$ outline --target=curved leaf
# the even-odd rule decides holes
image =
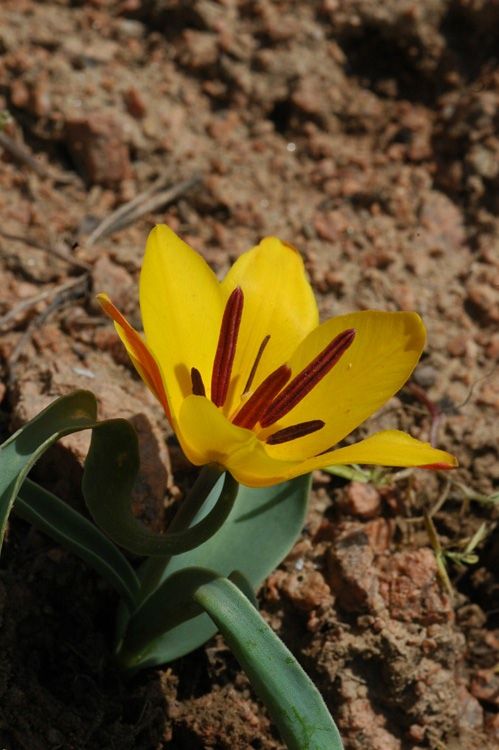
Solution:
[[[136,605],[139,593],[139,581],[134,569],[114,544],[92,523],[56,496],[26,478],[21,488],[14,507],[14,513],[29,522],[68,549],[76,554],[98,572],[117,590],[131,611]]]
[[[95,396],[90,391],[76,391],[55,401],[32,420],[25,425],[0,446],[0,549],[4,536],[8,517],[19,490],[30,469],[47,448],[63,436],[92,426],[96,421],[97,407]]]
[[[163,536],[151,532],[134,517],[131,511],[131,492],[139,467],[138,443],[134,428],[124,420],[96,421],[97,407],[95,396],[90,391],[77,391],[55,401],[6,441],[0,448],[0,542],[5,531],[8,516],[30,469],[47,448],[63,436],[84,429],[93,429],[91,446],[85,469],[84,484],[85,495],[91,513],[109,536],[137,554],[165,556],[183,552],[204,541],[223,523],[231,509],[237,493],[237,483],[230,476],[226,477],[221,491],[209,514],[190,528]],[[84,559],[102,572],[124,595],[128,606],[135,602],[137,594],[137,580],[135,574],[120,552],[96,530],[93,534],[89,530],[91,524],[52,495],[28,483],[22,492],[19,511],[52,536],[67,544]],[[213,469],[205,474],[205,481],[212,487],[221,473]]]
[[[207,515],[194,525],[178,531],[170,531],[163,535],[152,532],[136,519],[131,510],[131,492],[139,469],[139,457],[137,435],[132,425],[122,418],[98,423],[94,428],[90,448],[85,464],[82,488],[87,506],[95,522],[116,543],[138,555],[161,558],[177,555],[200,545],[215,533],[228,517],[236,498],[238,485],[229,473],[225,474],[221,491],[216,494],[216,501]]]
[[[7,440],[0,448],[0,544],[4,535],[8,516],[21,486],[29,471],[44,451],[60,438],[73,432],[92,428],[92,440],[84,471],[83,490],[91,514],[104,531],[114,540],[136,554],[164,557],[189,550],[206,540],[224,521],[231,509],[237,492],[237,483],[228,475],[218,501],[211,510],[210,514],[192,527],[163,536],[150,531],[133,516],[131,509],[131,493],[139,468],[138,442],[134,428],[125,420],[120,419],[97,422],[97,403],[94,395],[88,391],[77,391],[55,401]]]

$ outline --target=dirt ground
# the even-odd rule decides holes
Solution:
[[[93,295],[104,289],[138,326],[137,281],[146,234],[154,222],[168,222],[222,274],[235,257],[268,233],[282,237],[302,250],[324,316],[360,309],[418,310],[428,328],[428,346],[410,384],[361,430],[396,426],[457,454],[461,467],[453,473],[391,472],[383,484],[349,482],[318,472],[307,527],[292,553],[258,594],[263,612],[318,685],[341,729],[347,750],[490,750],[499,747],[499,612],[497,506],[485,499],[497,488],[499,313],[499,4],[494,0],[191,0],[1,0],[0,9],[0,227],[0,296],[1,431],[4,437],[56,397],[78,387],[91,388],[99,398],[102,417],[131,417],[139,431],[143,464],[135,511],[155,529],[163,528],[165,500],[178,499],[193,476],[152,399],[130,369],[110,323],[101,315]],[[221,637],[168,667],[146,671],[128,682],[109,664],[116,598],[81,562],[20,520],[12,520],[0,570],[0,746],[8,750],[282,749],[274,730]],[[45,456],[36,478],[80,508],[81,461],[88,437],[81,435]],[[446,558],[452,589],[446,588],[438,571],[435,543],[459,555],[480,527],[483,532],[474,565]],[[432,517],[437,538],[430,538],[424,513]]]

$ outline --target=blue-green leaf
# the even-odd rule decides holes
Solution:
[[[292,654],[262,618],[259,613],[234,583],[224,578],[219,578],[202,583],[194,592],[194,600],[204,608],[216,624],[250,680],[257,694],[267,707],[289,750],[342,750],[343,746],[338,730],[319,692]]]
[[[30,469],[44,452],[49,447],[61,437],[70,433],[90,427],[95,423],[97,408],[95,396],[90,391],[77,391],[57,400],[19,430],[0,446],[0,549],[2,543],[9,514],[19,490]]]
[[[115,541],[136,554],[166,556],[183,552],[204,541],[219,528],[231,510],[237,491],[237,483],[228,475],[210,514],[190,528],[163,536],[150,531],[133,516],[131,509],[131,492],[138,473],[139,457],[137,438],[133,426],[125,420],[120,419],[97,422],[97,406],[95,396],[89,391],[77,391],[55,401],[0,446],[0,546],[4,535],[8,517],[20,488],[30,469],[47,448],[63,436],[88,428],[93,429],[91,444],[85,467],[83,482],[83,491],[91,514],[104,531]]]
[[[305,476],[268,488],[251,489],[241,485],[231,513],[222,527],[208,541],[191,551],[172,558],[165,567],[161,560],[150,560],[145,563],[142,573],[146,581],[153,581],[157,587],[170,576],[186,567],[200,567],[214,570],[218,575],[227,576],[237,569],[255,589],[283,559],[292,547],[303,526],[310,486],[310,476]],[[190,612],[185,612],[183,622],[171,628],[162,636],[151,642],[149,648],[136,655],[135,668],[143,667],[168,662],[194,650],[215,634],[216,628],[208,616],[203,614],[192,617]],[[200,513],[193,520],[194,524],[212,508],[220,490],[220,479]],[[126,626],[126,613],[121,614],[118,631],[118,640],[122,639]],[[136,623],[142,615],[140,608],[135,617]],[[151,616],[150,612],[146,612],[146,618]],[[124,648],[128,648],[125,637]]]
[[[225,474],[215,502],[207,515],[191,526],[178,531],[168,531],[164,536],[151,531],[135,518],[131,509],[131,492],[139,469],[139,457],[137,435],[132,425],[122,418],[100,422],[93,431],[90,448],[85,464],[82,489],[89,510],[96,523],[118,544],[138,555],[164,558],[182,553],[203,543],[217,531],[224,522],[231,510],[236,499],[238,484],[229,474]],[[221,475],[217,472],[216,479]]]
[[[200,585],[219,577],[217,573],[204,568],[195,567],[181,569],[167,578],[144,603],[140,610],[131,614],[127,629],[126,648],[118,649],[122,666],[134,669],[141,650],[147,651],[148,645],[151,641],[185,621],[186,617],[192,618],[202,614],[202,609],[194,600],[194,593]],[[257,604],[251,584],[240,572],[234,571],[229,577],[256,608]]]
[[[56,496],[26,478],[21,488],[14,507],[15,513],[80,557],[99,573],[117,590],[130,610],[133,610],[137,602],[139,591],[139,581],[134,569],[114,544],[91,522]]]

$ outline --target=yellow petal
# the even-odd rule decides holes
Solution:
[[[140,306],[147,343],[160,365],[167,383],[172,411],[178,413],[182,399],[192,393],[190,371],[193,366],[201,373],[207,393],[209,396],[213,361],[218,340],[223,309],[223,302],[219,282],[205,260],[165,225],[158,225],[151,232],[148,239],[140,279]]]
[[[302,472],[296,471],[297,463],[275,460],[267,454],[265,445],[260,442],[252,431],[233,425],[213,403],[200,396],[189,396],[182,404],[179,415],[178,438],[184,452],[191,462],[198,465],[209,463],[217,463],[226,468],[240,483],[254,487],[271,485],[287,479],[295,471],[294,475],[307,472],[306,467]]]
[[[170,419],[170,411],[167,397],[160,369],[152,354],[140,335],[113,304],[108,295],[101,293],[97,298],[104,311],[114,322],[115,328],[127,351],[137,371],[146,384],[162,405],[168,418]]]
[[[274,237],[267,237],[251,250],[241,255],[229,271],[221,284],[225,301],[238,285],[244,292],[244,306],[233,370],[233,378],[224,413],[231,413],[238,404],[261,344],[266,336],[271,335],[259,364],[254,382],[253,388],[271,372],[286,361],[306,335],[318,325],[318,313],[314,294],[307,279],[302,258],[294,248]]]
[[[310,333],[293,355],[289,361],[294,376],[313,360],[338,334],[348,329],[355,329],[355,340],[330,371],[310,393],[285,416],[262,433],[263,438],[285,426],[321,418],[326,424],[321,430],[293,441],[269,447],[269,453],[277,458],[289,460],[312,456],[331,448],[376,411],[398,391],[407,380],[417,363],[425,343],[425,330],[421,320],[416,313],[396,312],[364,311],[341,316],[327,321]]]
[[[449,469],[458,466],[457,458],[445,451],[434,448],[428,443],[420,441],[401,431],[395,430],[388,430],[379,432],[359,442],[316,457],[305,462],[308,471],[326,466],[338,464],[366,464],[386,466],[394,466]]]

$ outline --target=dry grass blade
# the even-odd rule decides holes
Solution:
[[[48,289],[17,304],[13,308],[0,318],[0,328],[4,327],[18,316],[21,312],[34,306],[40,302],[50,298],[54,297],[54,301],[58,300],[65,299],[68,292],[72,292],[82,285],[87,283],[87,276],[81,276],[76,279],[72,279],[54,288]]]
[[[138,218],[175,200],[192,188],[199,182],[200,176],[196,175],[164,190],[160,189],[165,185],[166,180],[162,178],[157,179],[151,186],[127,203],[121,206],[104,219],[98,225],[86,239],[85,245],[90,248],[99,240],[134,223]]]
[[[32,320],[20,338],[9,359],[9,372],[8,381],[11,385],[15,376],[15,367],[24,348],[31,338],[34,331],[43,325],[48,318],[57,310],[64,306],[69,302],[77,298],[86,294],[88,290],[88,277],[86,276],[73,281],[71,285],[67,284],[61,286],[58,290],[52,290],[52,293],[56,292],[56,295],[48,307],[44,310]]]

